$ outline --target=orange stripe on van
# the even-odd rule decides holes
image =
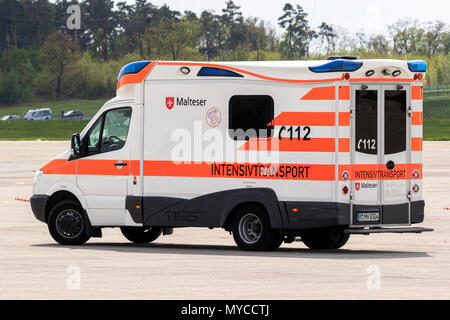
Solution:
[[[412,113],[411,124],[414,125],[422,125],[423,123],[423,113],[421,112],[414,112]]]
[[[414,100],[422,100],[423,98],[422,87],[420,86],[411,86],[411,99]]]
[[[129,161],[126,161],[129,163],[130,167],[130,174],[134,176],[139,176],[140,174],[140,161],[138,160],[133,160]]]
[[[350,126],[350,112],[339,112],[339,126]]]
[[[413,179],[412,174],[414,170],[419,170],[419,179],[422,179],[422,164],[418,163],[414,163],[412,164],[395,164],[394,169],[390,170],[387,169],[385,164],[365,164],[343,165],[339,165],[339,180],[343,181],[342,173],[345,169],[345,171],[349,172],[349,180],[357,180],[361,181],[372,180],[408,180]]]
[[[87,159],[80,159],[69,161],[62,159],[54,159],[41,168],[44,174],[60,174],[64,175],[68,174],[91,175],[110,175],[115,176],[119,175],[123,176],[131,174],[136,176],[140,175],[140,160],[124,161],[120,161],[128,164],[128,165],[120,169],[114,165],[120,160]]]
[[[142,82],[157,63],[157,61],[152,61],[152,62],[147,65],[147,66],[137,73],[135,74],[126,74],[122,76],[119,80],[117,84],[116,90],[118,89],[125,84],[138,83]]]
[[[183,163],[177,164],[171,161],[144,161],[144,176],[189,177],[212,178],[231,178],[264,179],[291,180],[333,181],[335,178],[335,165],[317,164],[272,164],[250,163]]]
[[[324,79],[310,80],[290,79],[276,78],[262,75],[258,74],[234,67],[217,64],[209,63],[184,62],[158,62],[158,65],[173,66],[190,66],[211,67],[220,68],[237,72],[243,74],[249,75],[255,77],[265,80],[281,82],[294,83],[321,83],[339,81],[342,79],[340,78],[334,78]]]
[[[129,161],[110,160],[98,159],[78,159],[78,174],[83,175],[105,175],[124,176],[129,175],[129,167],[127,166],[119,168],[115,166],[115,163],[120,162],[124,162],[129,163]]]
[[[350,152],[350,139],[348,138],[339,138],[339,152]]]
[[[336,87],[333,86],[329,87],[317,87],[313,88],[303,96],[300,100],[335,100],[335,88]]]
[[[277,138],[252,138],[239,148],[239,150],[244,151],[272,151],[295,152],[335,152],[335,138],[310,138],[310,140],[299,140],[295,137],[292,141],[288,137],[284,137],[280,140]]]
[[[411,151],[422,151],[423,149],[423,139],[419,137],[414,137],[412,138],[411,139]]]
[[[350,86],[340,86],[339,89],[339,100],[350,100]]]
[[[75,175],[77,170],[76,164],[77,166],[76,160],[68,161],[65,159],[54,159],[49,162],[39,169],[42,170],[44,174],[55,174],[68,175],[72,174]]]
[[[335,126],[335,112],[282,112],[273,120],[268,124],[275,126]]]

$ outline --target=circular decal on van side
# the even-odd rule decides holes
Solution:
[[[221,120],[221,114],[219,109],[215,107],[211,107],[206,113],[206,121],[210,127],[216,127],[220,124]]]

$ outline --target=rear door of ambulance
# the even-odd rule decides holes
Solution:
[[[409,85],[356,84],[352,86],[351,97],[352,118],[351,116],[352,136],[351,176],[352,180],[352,208],[351,225],[358,226],[405,225],[410,225],[410,181],[409,176],[411,156],[410,135],[410,125],[411,121],[408,109],[410,102]]]

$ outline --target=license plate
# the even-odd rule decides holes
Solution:
[[[357,221],[360,222],[378,222],[379,220],[379,212],[358,212],[356,218]]]

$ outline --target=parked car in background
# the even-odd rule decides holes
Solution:
[[[24,116],[24,120],[51,120],[52,116],[52,113],[50,108],[43,108],[39,109],[30,109]]]
[[[72,110],[65,113],[62,115],[62,119],[65,120],[83,119],[83,112],[79,110]]]
[[[4,121],[7,120],[20,120],[20,117],[17,115],[7,115],[3,116],[0,120]]]

